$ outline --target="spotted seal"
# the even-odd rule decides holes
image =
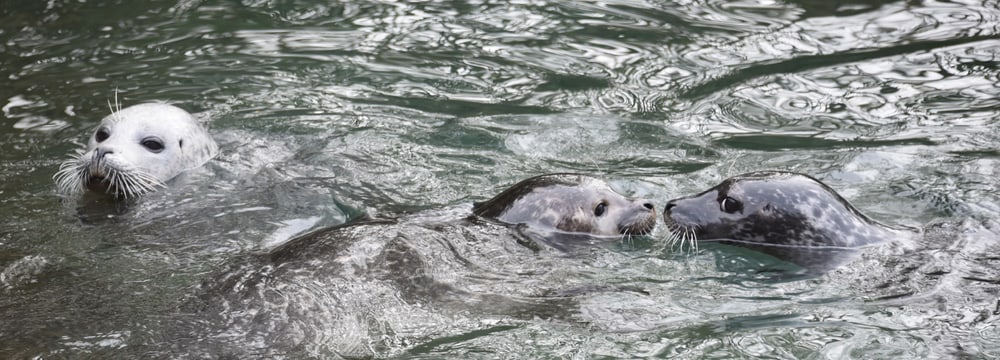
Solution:
[[[508,224],[526,224],[537,230],[616,237],[647,234],[655,227],[656,219],[655,205],[643,199],[630,199],[612,190],[607,182],[597,178],[578,174],[546,174],[526,179],[516,184],[489,200],[474,204],[473,213],[477,216],[495,219]]]
[[[246,358],[276,353],[287,356],[290,349],[312,348],[327,353],[357,357],[386,357],[429,336],[440,336],[436,321],[454,322],[455,316],[439,317],[428,313],[428,309],[442,309],[455,314],[495,313],[504,316],[558,316],[575,307],[567,304],[571,297],[555,296],[550,302],[539,289],[523,286],[553,273],[564,280],[565,272],[551,270],[561,262],[546,256],[522,256],[538,250],[531,245],[551,244],[546,240],[571,233],[573,238],[618,239],[624,235],[650,233],[657,221],[655,206],[644,200],[632,200],[611,190],[605,181],[585,175],[551,174],[524,179],[482,203],[464,204],[406,214],[384,214],[375,219],[364,215],[347,223],[321,229],[289,239],[265,253],[231,258],[224,270],[208,277],[183,311],[198,314],[181,320],[198,319],[198,326],[178,326],[184,336],[204,331],[193,338],[224,341],[205,343],[208,358],[221,349]],[[273,331],[294,327],[296,331]],[[575,285],[569,292],[579,291]]]
[[[550,239],[563,236],[567,238],[596,237],[617,238],[649,234],[655,227],[657,218],[654,204],[643,199],[631,199],[614,191],[606,181],[584,174],[556,173],[535,176],[518,182],[486,201],[473,203],[472,213],[465,220],[489,220],[525,229],[544,238]],[[412,225],[429,226],[440,223],[451,223],[454,219],[444,220],[438,215],[419,213],[399,217],[377,218],[362,215],[348,223],[316,230],[281,243],[270,251],[271,260],[294,258],[304,253],[316,253],[315,247],[337,238],[337,234],[353,227],[377,225],[408,226]]]
[[[808,268],[828,268],[831,263],[824,258],[839,254],[849,254],[854,249],[891,240],[903,235],[901,231],[873,220],[858,210],[831,188],[814,178],[800,173],[773,171],[764,171],[744,174],[729,178],[712,188],[697,195],[670,200],[664,207],[663,220],[673,234],[672,241],[691,242],[714,241],[753,249]]]
[[[163,186],[165,182],[184,171],[201,166],[218,152],[218,146],[207,131],[187,112],[175,106],[159,103],[146,103],[115,110],[103,119],[90,138],[86,150],[79,150],[76,155],[61,164],[60,168],[53,178],[61,193],[73,195],[81,193],[86,189],[120,198],[134,198]]]

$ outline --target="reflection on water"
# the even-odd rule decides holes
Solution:
[[[860,252],[858,259],[824,276],[800,279],[780,275],[788,266],[754,253],[715,248],[675,252],[658,245],[666,230],[658,229],[650,244],[595,248],[585,255],[523,254],[517,242],[481,226],[408,233],[431,279],[469,294],[531,305],[510,307],[430,301],[416,294],[429,289],[390,283],[368,285],[352,277],[345,294],[380,295],[381,312],[354,313],[319,307],[301,311],[352,319],[327,331],[363,326],[350,344],[379,343],[379,350],[343,348],[343,354],[403,354],[427,358],[496,355],[504,357],[639,356],[700,357],[1000,357],[998,318],[998,203],[1000,91],[1000,10],[995,2],[812,1],[672,2],[636,1],[362,2],[276,1],[156,1],[143,3],[15,0],[0,7],[0,197],[0,353],[6,357],[126,357],[191,355],[177,345],[218,324],[191,318],[180,306],[203,280],[235,261],[314,228],[338,224],[365,213],[374,216],[419,212],[433,219],[451,216],[453,207],[484,199],[520,179],[547,172],[573,171],[603,174],[634,194],[657,202],[697,192],[730,175],[764,169],[799,171],[818,177],[879,221],[925,228],[913,247],[893,244]],[[124,106],[157,99],[179,105],[209,125],[223,153],[202,169],[102,221],[81,221],[75,201],[57,197],[51,177],[67,154],[81,145],[117,93]],[[288,335],[323,331],[303,325],[252,336]],[[338,297],[327,287],[318,300],[349,303],[365,297]],[[299,354],[335,355],[304,346]],[[376,252],[391,239],[366,245]]]

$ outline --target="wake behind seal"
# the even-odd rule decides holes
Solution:
[[[164,186],[165,182],[188,170],[199,167],[217,154],[218,146],[206,130],[187,112],[175,106],[159,103],[147,103],[116,110],[104,118],[89,139],[87,148],[60,165],[60,169],[53,177],[60,192],[64,194],[77,195],[86,190],[115,197],[128,199],[135,198]]]
[[[654,229],[657,221],[655,206],[649,201],[642,199],[632,199],[616,192],[603,180],[583,174],[555,173],[535,176],[521,181],[509,187],[489,200],[474,203],[471,218],[480,218],[515,226],[554,242],[545,241],[555,246],[560,239],[617,238],[646,235]],[[396,224],[407,220],[391,219],[372,219],[363,217],[352,222],[314,231],[291,240],[272,250],[271,255],[275,258],[284,258],[316,242],[323,243],[343,228],[358,225],[383,224]]]
[[[630,199],[613,191],[605,181],[585,175],[555,174],[533,177],[514,184],[491,199],[473,205],[471,213],[467,204],[380,219],[364,218],[303,234],[264,253],[230,259],[227,267],[209,277],[182,311],[197,314],[179,320],[198,319],[195,326],[180,325],[177,330],[185,336],[209,340],[193,351],[206,353],[204,357],[218,357],[220,350],[230,357],[259,357],[270,353],[285,354],[305,348],[347,357],[388,357],[403,353],[430,337],[440,337],[441,324],[452,324],[457,317],[489,315],[507,317],[570,316],[572,296],[547,297],[552,292],[564,293],[564,272],[552,270],[562,262],[547,256],[523,256],[539,250],[522,241],[524,232],[542,236],[545,244],[550,237],[613,239],[649,233],[656,224],[656,208],[647,201]],[[560,279],[552,290],[524,286],[525,281],[541,281],[552,273]],[[451,309],[455,314],[440,318],[430,309]],[[478,321],[460,322],[475,327]]]
[[[871,219],[858,210],[831,188],[813,177],[798,173],[774,171],[764,171],[744,174],[729,178],[712,188],[699,194],[669,201],[664,208],[664,222],[673,234],[672,241],[712,241],[753,249],[799,265],[811,270],[829,270],[853,255],[855,249],[907,236],[905,231],[895,229]]]

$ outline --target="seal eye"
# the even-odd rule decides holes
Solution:
[[[143,140],[140,144],[146,148],[150,151],[154,153],[159,153],[164,149],[164,145],[162,141],[158,139],[154,138],[148,138]]]
[[[721,210],[727,213],[734,213],[742,210],[743,208],[742,203],[735,199],[731,197],[727,197],[722,199],[720,203]]]
[[[594,210],[594,215],[598,217],[602,216],[605,213],[607,205],[606,202],[602,202],[597,205]]]
[[[110,136],[108,129],[101,127],[103,128],[98,129],[94,136],[94,137],[97,142],[102,142],[108,139]]]

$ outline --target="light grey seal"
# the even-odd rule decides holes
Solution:
[[[187,112],[175,106],[158,103],[145,103],[114,111],[103,119],[89,140],[86,150],[79,150],[76,155],[61,164],[59,171],[53,177],[61,193],[73,195],[81,193],[86,189],[120,198],[135,198],[163,186],[165,182],[185,171],[199,167],[217,154],[218,146],[207,131]]]
[[[673,234],[673,241],[713,241],[753,249],[808,268],[828,268],[828,265],[812,266],[819,263],[830,264],[824,257],[852,253],[854,249],[891,240],[905,235],[900,231],[875,221],[860,212],[834,190],[816,179],[806,175],[792,172],[764,171],[735,176],[702,193],[669,201],[664,208],[663,220]]]
[[[525,224],[536,230],[558,232],[587,234],[593,236],[611,236],[615,237],[647,234],[655,227],[656,219],[655,205],[643,199],[630,199],[612,190],[607,182],[590,176],[575,174],[548,174],[530,178],[517,183],[488,201],[474,204],[473,213],[477,216],[495,219],[508,224]]]

